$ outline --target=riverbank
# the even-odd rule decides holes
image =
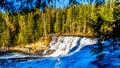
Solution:
[[[49,46],[43,53],[43,55],[28,55],[17,52],[11,53],[5,53],[4,55],[0,55],[0,60],[1,58],[0,65],[2,67],[6,67],[6,68],[10,67],[15,68],[17,67],[18,68],[22,66],[24,68],[51,68],[49,67],[57,68],[55,67],[64,68],[68,67],[77,68],[82,68],[80,67],[87,68],[95,68],[93,67],[102,68],[119,68],[120,66],[120,48],[119,44],[120,41],[114,41],[114,39],[112,39],[104,40],[99,43],[99,39],[95,38],[81,37],[73,36],[52,36],[52,38],[50,42]],[[38,51],[41,52],[43,51]]]
[[[10,47],[8,47],[4,46],[0,47],[0,54],[3,54],[7,52],[20,52],[25,54],[34,55],[42,55],[44,51],[44,49],[45,51],[48,46],[49,46],[52,36],[68,36],[81,37],[88,37],[92,38],[90,37],[94,38],[96,36],[92,34],[84,34],[78,35],[64,34],[60,35],[62,34],[47,34],[47,35],[40,38],[39,37],[39,41],[38,39],[37,41],[26,44],[22,45],[24,44],[20,45],[18,45]]]
[[[28,44],[21,45],[11,46],[13,47],[8,47],[4,46],[0,47],[0,54],[3,54],[9,52],[21,52],[26,54],[35,55],[41,55],[43,52],[48,46],[50,42],[51,38],[51,36],[44,36],[46,37],[41,37],[38,41],[32,42]]]

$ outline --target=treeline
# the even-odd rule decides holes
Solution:
[[[113,35],[111,36],[116,36],[120,34],[119,29],[120,31],[120,7],[119,2],[114,2],[114,0],[110,1],[111,0],[107,0],[109,1],[103,5],[104,4],[100,5],[96,4],[93,6],[90,4],[85,5],[87,4],[74,5],[61,9],[62,8],[55,9],[52,7],[46,8],[45,10],[41,11],[38,9],[36,9],[32,11],[22,13],[20,12],[16,12],[12,14],[8,12],[4,13],[0,12],[0,46],[11,46],[24,44],[36,41],[37,40],[42,36],[49,34],[64,34],[79,35],[84,34],[102,36],[108,36]]]

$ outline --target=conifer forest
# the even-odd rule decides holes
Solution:
[[[25,44],[33,42],[37,40],[41,37],[49,34],[68,35],[92,35],[98,37],[107,37],[105,38],[113,37],[117,38],[116,37],[120,36],[120,3],[117,1],[112,0],[112,1],[109,0],[103,4],[94,3],[96,4],[92,5],[91,3],[85,4],[75,4],[68,6],[64,8],[55,8],[52,6],[50,6],[43,9],[45,10],[41,10],[38,8],[33,9],[35,10],[20,12],[13,12],[15,13],[8,12],[4,12],[0,11],[0,46],[13,46],[18,45]]]

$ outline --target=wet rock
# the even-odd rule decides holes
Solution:
[[[55,50],[49,50],[45,53],[48,55],[52,54]]]
[[[8,47],[0,47],[0,55],[3,54],[8,51]]]
[[[36,55],[42,55],[44,51],[45,50],[37,50],[33,53]]]

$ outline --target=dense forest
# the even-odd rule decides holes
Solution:
[[[54,7],[50,6],[50,7],[43,9],[45,10],[40,10],[37,8],[31,11],[27,12],[17,12],[11,13],[7,12],[3,13],[0,11],[0,46],[13,46],[17,45],[26,44],[38,40],[39,38],[48,34],[56,34],[63,35],[61,34],[72,35],[93,35],[99,37],[119,37],[120,33],[120,5],[118,1],[114,2],[114,0],[110,1],[111,0],[107,0],[109,1],[103,4],[99,4],[95,3],[93,7],[90,3],[88,4],[77,4],[69,6],[65,8],[60,8],[54,9]]]

